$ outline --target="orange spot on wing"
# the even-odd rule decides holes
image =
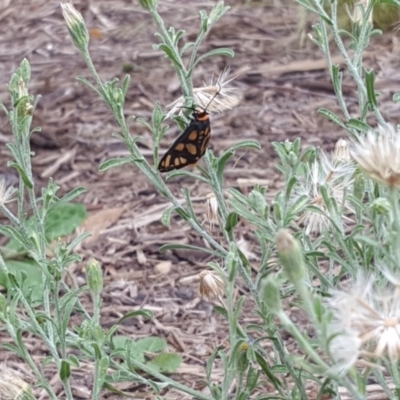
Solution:
[[[195,145],[191,144],[186,144],[186,148],[188,152],[192,155],[196,155],[197,153],[197,149]]]
[[[171,155],[168,155],[165,159],[162,165],[164,166],[162,167],[169,168],[171,159]]]
[[[189,140],[194,141],[196,140],[198,136],[198,132],[196,131],[192,131],[194,132],[191,132],[189,136]]]

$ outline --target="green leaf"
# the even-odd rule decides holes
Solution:
[[[317,112],[330,120],[335,123],[339,126],[346,130],[348,130],[348,128],[346,126],[338,116],[329,110],[328,110],[324,108],[320,108]]]
[[[190,250],[201,251],[210,254],[214,256],[220,257],[222,255],[218,252],[207,248],[202,248],[197,246],[180,244],[167,244],[162,246],[158,251],[163,252],[169,250],[182,249],[186,250]]]
[[[50,242],[56,238],[68,235],[74,232],[75,229],[81,225],[87,216],[86,208],[83,204],[63,203],[58,203],[49,213],[45,222],[45,229],[46,239]]]
[[[164,226],[169,227],[170,227],[171,217],[172,212],[173,212],[175,208],[174,206],[166,209],[163,213],[161,218],[161,222]]]
[[[226,222],[225,229],[227,232],[231,232],[238,223],[239,222],[239,218],[237,213],[235,212],[230,212],[227,218]]]
[[[222,182],[222,178],[225,167],[229,160],[233,155],[235,151],[243,148],[247,148],[260,150],[261,146],[259,142],[255,140],[246,140],[238,142],[225,151],[221,155],[217,160],[217,169],[216,174],[220,182]]]
[[[181,216],[184,220],[188,221],[190,218],[189,214],[181,207],[175,209],[176,213]]]
[[[24,184],[27,188],[32,189],[33,187],[33,183],[28,176],[27,176],[25,171],[18,163],[14,162],[8,162],[7,165],[11,168],[13,168],[17,170],[20,175],[21,179],[23,180]]]
[[[62,381],[65,381],[69,379],[71,374],[70,368],[70,364],[67,361],[63,360],[62,360],[61,364],[60,373],[60,377]]]
[[[22,286],[21,290],[26,297],[31,293],[31,301],[36,303],[41,301],[44,288],[43,284],[41,267],[33,260],[29,259],[24,260],[6,260],[6,266],[10,273],[15,275],[15,279],[19,286]],[[8,276],[4,272],[0,270],[0,285],[7,289],[11,289],[11,283]],[[23,283],[23,276],[25,273],[26,279]]]
[[[157,353],[165,350],[167,346],[167,342],[163,339],[158,337],[148,337],[134,341],[130,337],[122,336],[114,336],[113,343],[115,347],[126,348],[127,344],[131,342],[132,350],[132,354],[135,358],[137,357],[144,360],[144,352]]]
[[[223,157],[223,154],[230,152],[233,152],[239,149],[246,148],[252,149],[261,150],[261,146],[259,142],[256,140],[243,140],[233,145],[220,156],[219,158]]]
[[[400,93],[395,93],[393,96],[393,101],[394,103],[398,103],[400,100]]]
[[[209,57],[216,56],[224,56],[232,58],[234,57],[234,52],[232,49],[228,48],[218,48],[210,51],[198,57],[196,61],[194,63],[192,67],[192,71],[195,67],[195,66],[203,60]]]
[[[80,365],[78,357],[73,354],[68,354],[68,358],[67,359],[69,364],[77,368],[79,368]]]
[[[165,180],[168,181],[172,180],[173,178],[182,177],[188,177],[193,178],[206,183],[209,183],[207,179],[204,177],[198,174],[194,173],[190,171],[184,170],[175,170],[168,173],[167,174]]]
[[[157,46],[161,49],[161,50],[165,52],[166,56],[177,66],[181,69],[182,69],[182,66],[180,61],[175,55],[175,54],[167,44],[162,43]]]
[[[332,75],[332,81],[334,89],[335,94],[337,95],[341,95],[342,91],[342,75],[340,71],[340,69],[338,65],[332,65],[331,73]]]
[[[208,358],[206,366],[206,375],[208,384],[212,383],[211,382],[211,379],[213,367],[214,362],[220,350],[223,350],[223,346],[219,346],[215,348],[215,349],[209,358]]]
[[[345,124],[350,128],[355,129],[366,134],[367,133],[373,129],[367,124],[358,119],[349,119],[347,123]]]
[[[107,160],[100,164],[99,169],[100,173],[106,171],[111,168],[119,167],[131,162],[132,162],[132,157],[130,156],[123,156],[125,157],[118,158],[114,158]]]
[[[187,42],[182,48],[180,52],[180,55],[183,56],[186,51],[190,49],[190,48],[194,46],[194,42]]]
[[[391,5],[395,6],[400,7],[400,1],[398,0],[380,0],[379,3],[380,4],[384,4]]]
[[[275,365],[271,367],[271,372],[273,372],[275,374],[285,374],[289,372],[287,367],[286,365],[278,364]]]
[[[125,98],[127,93],[127,92],[129,88],[130,80],[130,75],[127,74],[124,79],[122,83],[122,91]]]
[[[260,366],[264,372],[267,376],[269,380],[274,386],[277,389],[281,388],[282,386],[281,382],[277,379],[271,370],[269,366],[262,355],[261,355],[257,352],[255,352],[256,358],[257,361]]]
[[[118,320],[117,324],[119,325],[120,324],[124,321],[128,319],[133,318],[140,316],[146,317],[147,318],[151,320],[154,316],[152,312],[147,310],[141,309],[143,310],[140,310],[132,311],[126,314]]]
[[[7,243],[6,248],[9,249],[17,251],[22,251],[24,247],[25,240],[24,236],[20,233],[20,231],[15,228],[11,226],[4,226],[0,225],[0,233],[9,238],[11,240]]]
[[[156,102],[155,106],[153,110],[152,117],[152,121],[153,133],[158,133],[159,129],[161,125],[165,119],[165,115],[163,111],[159,102]],[[160,139],[158,138],[157,138],[158,140]]]
[[[306,9],[307,9],[313,13],[314,14],[318,14],[318,10],[310,5],[310,1],[308,0],[297,0],[297,3]]]
[[[86,193],[87,192],[86,188],[85,188],[81,186],[73,189],[61,198],[60,198],[59,202],[67,203],[71,201],[82,194]]]
[[[101,94],[99,90],[91,83],[85,78],[81,76],[77,76],[76,79],[80,82],[92,89],[93,91],[97,93],[101,96]]]
[[[369,71],[371,72],[366,72],[365,76],[367,92],[368,101],[370,105],[373,109],[377,109],[377,103],[375,91],[375,74],[373,70]]]
[[[182,362],[182,358],[178,354],[172,353],[163,353],[156,356],[154,359],[147,363],[148,366],[160,372],[166,373],[170,373],[174,372],[178,369]]]

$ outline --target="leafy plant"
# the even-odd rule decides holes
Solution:
[[[7,297],[0,295],[0,319],[14,343],[3,345],[27,362],[38,381],[52,399],[58,398],[43,372],[50,361],[56,365],[66,398],[72,399],[71,377],[74,367],[86,362],[94,366],[92,398],[99,399],[104,388],[123,394],[114,385],[122,380],[146,384],[157,394],[167,386],[200,400],[288,399],[308,399],[310,383],[320,399],[325,394],[339,398],[343,386],[354,399],[368,399],[368,381],[374,379],[389,398],[399,397],[400,379],[398,367],[400,355],[400,293],[399,289],[400,231],[399,197],[400,181],[400,135],[397,129],[386,122],[379,106],[374,71],[364,69],[363,54],[374,34],[370,16],[377,1],[356,3],[350,32],[338,28],[336,0],[330,1],[328,13],[321,0],[299,0],[300,4],[321,18],[314,28],[313,41],[325,55],[341,114],[323,108],[318,111],[350,136],[352,144],[342,138],[331,156],[315,147],[302,151],[300,139],[273,144],[280,160],[276,167],[282,176],[283,188],[274,194],[257,184],[248,195],[226,185],[223,177],[226,167],[240,149],[260,149],[256,141],[241,141],[218,155],[207,149],[204,157],[205,166],[193,172],[185,170],[173,171],[163,178],[154,166],[159,160],[159,144],[167,129],[165,121],[182,107],[202,107],[205,92],[212,96],[218,88],[220,94],[210,108],[223,104],[223,109],[231,107],[232,92],[225,75],[206,88],[193,88],[193,78],[197,64],[214,55],[234,56],[230,49],[217,49],[200,55],[200,46],[213,26],[229,9],[221,1],[208,13],[201,11],[198,37],[194,41],[182,44],[185,32],[172,28],[166,29],[156,0],[139,0],[152,17],[158,31],[156,48],[162,50],[174,69],[181,84],[182,96],[168,115],[157,103],[150,121],[137,119],[153,133],[154,149],[152,162],[146,159],[136,144],[140,137],[132,136],[125,118],[124,103],[130,80],[102,82],[90,57],[89,36],[83,18],[70,3],[61,5],[73,42],[82,54],[92,76],[92,82],[81,77],[80,81],[92,89],[108,106],[120,130],[114,137],[126,145],[130,156],[106,161],[100,165],[100,171],[132,163],[172,205],[161,218],[167,227],[173,214],[185,221],[209,245],[202,250],[213,256],[208,269],[199,275],[201,294],[219,302],[215,309],[228,323],[229,346],[215,348],[207,361],[204,384],[210,392],[196,390],[166,375],[180,366],[180,356],[164,352],[166,343],[158,338],[134,340],[116,335],[120,324],[128,318],[152,318],[151,313],[141,310],[128,313],[107,331],[100,324],[102,272],[96,260],[87,265],[87,286],[72,288],[64,279],[64,272],[70,263],[81,260],[74,250],[86,235],[79,235],[69,243],[60,240],[48,255],[49,242],[66,231],[50,221],[57,216],[56,210],[84,192],[80,187],[61,198],[56,197],[58,188],[52,180],[37,199],[31,167],[29,140],[31,119],[37,100],[28,94],[30,65],[25,59],[10,80],[12,110],[2,106],[12,126],[15,142],[8,145],[13,159],[8,165],[19,172],[20,182],[16,195],[18,213],[12,214],[6,203],[13,200],[11,191],[0,185],[0,208],[11,224],[0,228],[36,265],[44,287],[35,300],[25,274],[16,275],[0,253],[0,269],[7,278]],[[201,223],[193,207],[189,189],[182,178],[184,203],[170,191],[167,182],[177,176],[198,180],[208,185],[207,210],[211,225],[219,225],[218,234]],[[358,114],[351,113],[342,90],[342,71],[332,61],[329,34],[333,39],[357,88]],[[239,222],[250,225],[261,256],[256,270],[241,247]],[[49,354],[41,366],[36,365],[23,340],[24,332],[41,339]],[[254,303],[258,322],[246,327],[242,321],[245,296],[237,296],[237,282],[243,282]],[[296,307],[310,326],[306,332],[289,318],[288,308]],[[91,294],[94,312],[89,312],[79,299],[85,291]],[[283,332],[288,332],[297,345],[295,351],[288,350]],[[73,312],[82,315],[82,324],[70,328]],[[172,117],[183,129],[188,122],[186,114]],[[225,371],[221,379],[216,380],[213,372],[216,365]],[[34,216],[27,221],[25,197]],[[183,247],[171,243],[160,250]],[[395,390],[391,389],[388,376],[394,382]],[[267,192],[274,199],[267,202]]]

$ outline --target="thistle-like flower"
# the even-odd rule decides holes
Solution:
[[[358,348],[353,349],[356,351],[360,350],[358,357],[368,355],[373,359],[377,359],[387,356],[392,361],[400,360],[400,287],[380,289],[373,285],[373,276],[366,278],[358,278],[349,291],[334,291],[330,304],[334,311],[336,327],[337,331],[347,332],[351,332],[356,335],[360,342]],[[348,358],[357,359],[357,357],[348,357]],[[346,334],[342,337],[346,338]]]
[[[200,284],[199,290],[201,296],[210,299],[210,300],[214,299],[218,299],[222,302],[222,297],[224,293],[224,282],[220,275],[213,271],[208,270],[204,270],[199,274]]]
[[[353,142],[353,147],[351,154],[362,170],[372,179],[380,183],[393,188],[400,189],[400,132],[394,127],[388,124],[387,127],[378,126],[378,132],[372,131],[359,138],[358,142]]]
[[[323,198],[321,190],[322,186],[326,187],[330,197],[334,199],[342,210],[343,219],[346,221],[352,221],[345,215],[353,212],[352,207],[346,199],[346,191],[351,190],[354,181],[353,176],[355,167],[351,160],[345,161],[342,148],[339,152],[338,147],[345,147],[343,142],[338,144],[334,154],[330,157],[325,154],[325,152],[321,152],[320,157],[308,170],[304,180],[299,185],[296,191],[299,196],[306,195],[309,199],[309,204],[317,207],[320,211],[307,210],[300,218],[299,222],[304,224],[306,228],[306,234],[313,232],[320,232],[330,227],[330,221],[328,217],[328,211]]]
[[[228,68],[219,74],[218,79],[211,78],[209,86],[204,83],[203,87],[193,89],[194,102],[197,107],[203,110],[207,108],[207,111],[211,112],[219,113],[232,108],[238,105],[240,101],[240,96],[238,92],[238,88],[230,86],[229,85],[236,77],[229,77],[230,69]],[[185,98],[182,96],[167,106],[172,108],[167,115],[167,117],[177,113],[182,114],[185,106]]]
[[[14,200],[15,190],[15,188],[11,186],[7,188],[6,184],[4,179],[0,179],[0,207],[4,206],[5,204],[10,202]]]

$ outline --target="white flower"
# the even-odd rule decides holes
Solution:
[[[368,278],[358,278],[352,286],[350,291],[335,291],[330,303],[334,311],[337,326],[341,327],[343,332],[350,331],[355,332],[360,341],[361,349],[370,353],[373,358],[380,358],[387,355],[391,361],[400,360],[400,289],[389,287],[382,290],[373,286],[373,282],[374,276]]]
[[[332,368],[332,372],[337,373],[341,375],[346,373],[349,369],[355,365],[360,355],[361,341],[355,329],[347,329],[343,331],[340,331],[340,327],[333,326],[331,329],[334,337],[329,341],[329,349],[332,359],[335,363]]]
[[[400,134],[396,128],[391,125],[387,125],[387,127],[378,126],[378,132],[371,131],[359,138],[358,142],[353,141],[353,148],[351,152],[353,157],[359,165],[361,169],[374,180],[382,184],[399,189],[400,189]]]
[[[354,164],[350,161],[344,161],[336,156],[335,159],[335,154],[329,157],[322,151],[320,155],[320,160],[315,161],[313,165],[308,170],[304,180],[300,182],[296,190],[298,196],[305,195],[309,198],[309,204],[319,209],[319,211],[308,210],[300,217],[300,223],[304,224],[306,229],[304,233],[309,234],[312,232],[321,232],[330,227],[330,220],[328,216],[328,211],[324,202],[321,191],[322,186],[326,187],[330,196],[334,198],[340,208],[342,208],[343,219],[347,221],[352,221],[345,214],[354,212],[346,198],[346,191],[351,191],[354,179],[353,175],[355,168]]]
[[[230,69],[227,68],[219,74],[218,78],[214,81],[212,77],[208,86],[204,83],[203,87],[193,89],[194,102],[197,108],[203,110],[207,109],[209,113],[215,112],[219,113],[232,108],[238,105],[240,101],[240,97],[238,92],[238,88],[230,86],[229,85],[236,77],[229,78]],[[167,117],[177,113],[182,114],[185,106],[185,98],[182,96],[167,106],[172,108],[167,115]]]

